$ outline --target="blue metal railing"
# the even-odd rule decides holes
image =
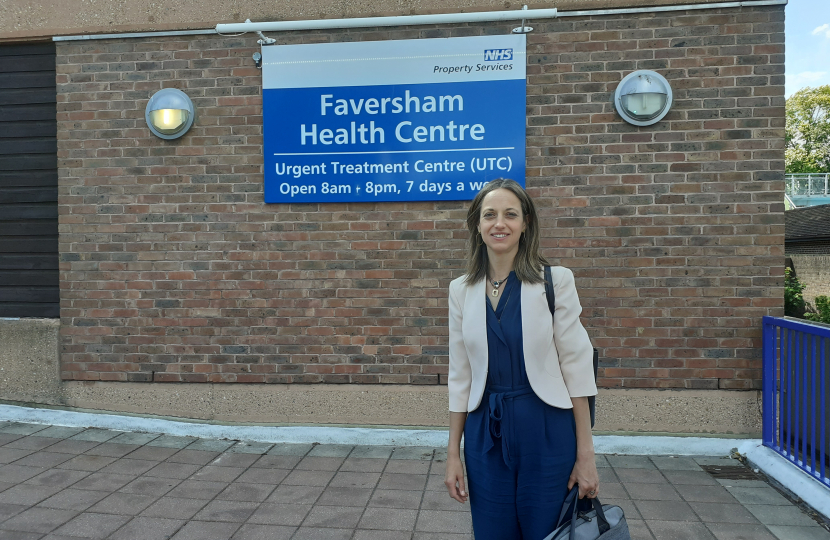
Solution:
[[[830,415],[830,383],[828,379],[830,372],[830,328],[786,318],[763,317],[763,443],[830,488],[830,457],[828,453],[830,449],[830,428],[826,425]]]

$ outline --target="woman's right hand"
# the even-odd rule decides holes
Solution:
[[[460,457],[448,457],[446,464],[445,484],[447,487],[450,497],[461,503],[466,503],[468,494],[465,488],[464,477],[464,469]]]

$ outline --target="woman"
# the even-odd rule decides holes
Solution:
[[[554,529],[566,492],[578,482],[580,497],[596,498],[599,491],[587,397],[596,394],[592,365],[592,345],[579,320],[580,307],[571,271],[560,267],[552,268],[556,305],[554,318],[550,313],[544,289],[543,266],[548,264],[539,252],[539,224],[535,206],[522,187],[513,180],[500,179],[489,182],[474,199],[466,217],[471,240],[466,275],[451,282],[449,293],[449,374],[450,432],[445,483],[452,498],[463,503],[469,496],[476,540],[541,540]],[[466,492],[460,450],[462,432],[465,439],[465,458],[469,488]]]

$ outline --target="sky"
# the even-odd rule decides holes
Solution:
[[[830,0],[789,0],[785,13],[786,21],[786,84],[785,91],[786,97],[805,87],[814,87],[830,84]]]

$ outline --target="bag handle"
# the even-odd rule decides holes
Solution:
[[[610,530],[611,527],[606,518],[600,502],[597,497],[589,500],[597,513],[596,518],[598,522],[598,530],[600,535],[601,535]],[[569,540],[576,540],[576,530],[575,526],[578,515],[578,500],[574,502],[571,520],[571,525],[569,537]],[[576,492],[578,495],[578,485],[574,485],[571,493]]]
[[[605,516],[604,511],[600,502],[597,497],[592,499],[590,499],[593,506],[597,513],[597,517],[599,530],[600,534],[603,534],[611,529],[610,524]]]
[[[544,266],[545,288],[548,306],[551,314],[553,317],[555,310],[555,295],[552,278],[551,267],[549,266]]]
[[[578,495],[578,487],[579,486],[575,485],[568,494],[563,502],[559,518],[555,527],[554,526],[554,530],[558,529],[562,525],[568,520],[566,518],[572,503],[576,507],[576,502]]]

